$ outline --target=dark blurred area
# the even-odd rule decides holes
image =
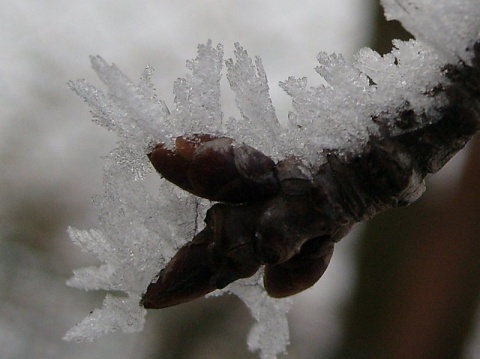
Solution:
[[[440,185],[429,183],[424,197],[409,208],[391,211],[378,216],[366,225],[357,250],[358,281],[350,304],[344,314],[346,336],[338,358],[405,358],[444,359],[463,358],[466,343],[474,325],[479,296],[480,263],[478,255],[480,251],[480,193],[478,182],[480,171],[480,141],[476,137],[469,146],[465,165],[457,183]]]

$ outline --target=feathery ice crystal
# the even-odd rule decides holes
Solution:
[[[118,147],[105,158],[104,177],[105,192],[93,199],[99,217],[100,229],[87,230],[69,229],[70,236],[75,243],[99,258],[104,265],[76,270],[68,285],[87,290],[123,291],[124,297],[107,296],[101,309],[96,310],[66,334],[65,339],[76,341],[94,340],[104,334],[120,329],[125,332],[142,331],[146,310],[138,304],[147,287],[180,247],[193,238],[198,217],[204,218],[207,201],[192,196],[167,182],[162,182],[158,199],[147,193],[141,180],[152,169],[147,156],[158,142],[173,147],[173,138],[187,134],[203,133],[229,137],[252,146],[276,161],[295,155],[309,166],[316,167],[327,161],[324,150],[333,151],[340,159],[360,154],[372,138],[381,138],[387,130],[389,136],[407,136],[442,119],[442,110],[451,99],[445,90],[452,81],[448,66],[478,66],[475,75],[479,74],[479,59],[475,57],[474,44],[480,40],[480,8],[478,0],[383,0],[387,18],[399,20],[417,39],[408,42],[394,41],[395,49],[389,54],[381,56],[369,49],[363,49],[357,55],[353,64],[348,64],[341,56],[319,53],[317,72],[328,82],[328,86],[308,87],[306,78],[290,78],[279,85],[292,97],[293,107],[287,126],[280,125],[270,98],[266,75],[260,58],[251,59],[242,47],[236,43],[235,60],[226,60],[227,76],[241,114],[241,119],[225,118],[220,107],[220,79],[224,61],[222,46],[212,46],[211,42],[199,46],[197,58],[186,63],[190,73],[174,83],[175,105],[171,111],[162,100],[158,99],[151,81],[152,70],[147,68],[136,85],[115,66],[108,64],[99,56],[91,58],[93,68],[108,88],[107,95],[83,80],[69,83],[70,87],[90,105],[96,123],[119,135]],[[239,280],[222,290],[239,296],[250,309],[257,322],[249,336],[248,343],[250,350],[259,350],[262,358],[274,358],[284,351],[289,341],[286,314],[291,306],[291,299],[272,299],[264,291],[260,272],[251,278]],[[421,176],[407,199],[412,202],[423,190]],[[448,152],[437,165],[429,163],[425,172],[434,172],[451,156]],[[406,130],[404,120],[410,121]]]

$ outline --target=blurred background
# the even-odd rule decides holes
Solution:
[[[114,333],[96,342],[79,344],[62,341],[63,334],[101,304],[105,292],[84,292],[64,285],[75,268],[99,263],[71,243],[66,234],[67,225],[85,229],[97,226],[90,197],[102,190],[102,156],[114,147],[115,136],[92,124],[87,106],[66,87],[67,80],[84,78],[100,86],[90,66],[88,56],[98,54],[119,66],[130,78],[137,79],[146,65],[155,67],[154,81],[159,95],[171,105],[173,81],[186,73],[185,60],[195,57],[197,44],[211,40],[224,45],[226,58],[233,56],[233,43],[239,41],[251,54],[261,56],[268,76],[273,100],[280,119],[286,119],[291,101],[276,84],[290,76],[307,76],[312,86],[321,82],[314,70],[318,51],[342,53],[349,61],[357,50],[367,45],[383,53],[390,51],[392,38],[410,38],[397,23],[385,23],[377,0],[224,0],[156,0],[10,1],[0,1],[0,358],[149,358],[258,358],[247,350],[246,337],[253,321],[241,301],[229,296],[201,300],[168,309],[149,312],[145,331],[137,334]],[[290,314],[291,342],[286,358],[480,358],[479,302],[480,274],[480,141],[475,140],[428,183],[427,194],[413,206],[380,215],[337,245],[330,267],[315,287],[297,296]],[[225,116],[239,116],[225,79],[223,95]]]

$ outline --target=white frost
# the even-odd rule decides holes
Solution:
[[[471,56],[471,50],[472,40],[478,40],[480,36],[480,1],[476,0],[445,0],[441,1],[435,0],[382,0],[382,5],[384,6],[387,19],[400,21],[404,27],[418,38],[427,43],[439,53],[444,60],[449,63],[455,63],[460,59],[469,63]]]
[[[159,141],[171,145],[171,139],[180,135],[199,133],[223,134],[241,142],[245,142],[277,160],[293,154],[303,157],[306,162],[312,164],[321,162],[321,150],[327,148],[347,152],[356,152],[378,131],[372,117],[387,113],[393,114],[407,104],[417,112],[430,112],[438,106],[442,96],[430,97],[424,95],[446,80],[440,68],[449,62],[470,61],[472,44],[480,38],[480,4],[478,0],[403,0],[383,0],[387,15],[392,19],[399,19],[417,39],[409,42],[396,41],[393,52],[382,57],[368,48],[357,53],[354,64],[349,64],[339,55],[319,54],[317,72],[327,80],[328,86],[308,87],[306,78],[290,78],[280,85],[292,97],[293,107],[286,128],[280,125],[270,98],[266,75],[260,58],[252,60],[240,45],[236,44],[235,59],[226,61],[227,77],[234,92],[241,119],[225,119],[220,104],[220,82],[223,63],[223,50],[221,46],[213,47],[210,41],[198,47],[198,56],[186,64],[191,73],[174,84],[175,101],[172,111],[157,96],[151,80],[152,69],[147,68],[136,85],[114,65],[109,65],[100,57],[92,57],[92,66],[109,90],[105,94],[83,80],[70,83],[70,87],[88,103],[92,110],[94,121],[119,136],[118,147],[105,157],[104,180],[105,192],[94,199],[99,219],[99,229],[87,230],[69,229],[70,238],[84,250],[96,255],[103,265],[76,270],[67,284],[87,290],[100,289],[125,292],[125,297],[107,296],[102,306],[66,334],[65,339],[76,341],[93,340],[104,334],[120,329],[128,333],[143,329],[145,310],[139,306],[139,300],[148,285],[179,247],[194,236],[196,218],[205,211],[206,203],[163,181],[157,198],[147,193],[142,180],[151,169],[146,153]],[[291,305],[291,300],[276,300],[268,297],[262,288],[260,273],[253,278],[232,283],[225,291],[235,294],[244,301],[257,321],[248,338],[249,349],[260,351],[262,358],[273,358],[285,351],[289,338],[286,315]]]
[[[70,341],[75,341],[79,342],[86,341],[92,341],[106,334],[119,329],[126,333],[132,333],[142,331],[144,324],[144,317],[147,311],[138,305],[139,297],[116,298],[108,294],[103,303],[103,308],[94,310],[89,316],[66,333],[64,339]]]
[[[257,323],[251,329],[247,341],[248,346],[251,351],[260,351],[260,357],[263,359],[275,359],[278,354],[286,353],[286,348],[289,344],[289,332],[287,314],[292,305],[293,300],[291,298],[281,299],[276,299],[269,297],[264,289],[262,281],[263,272],[261,269],[257,274],[250,278],[239,280],[231,284],[222,291],[217,291],[210,295],[215,296],[224,293],[231,293],[237,296],[246,304]]]
[[[269,155],[274,158],[283,157],[281,139],[282,129],[277,118],[269,93],[269,88],[267,78],[260,58],[256,57],[254,62],[247,53],[239,44],[235,44],[235,52],[236,62],[231,59],[226,61],[227,71],[227,75],[230,85],[236,96],[236,102],[242,116],[241,120],[230,118],[226,125],[228,134],[236,139],[246,143]]]
[[[70,87],[91,106],[95,122],[120,136],[118,147],[105,157],[104,178],[104,193],[94,198],[100,225],[100,229],[88,230],[69,229],[69,234],[73,241],[105,264],[76,270],[67,284],[81,289],[119,291],[126,293],[127,297],[117,298],[108,295],[103,305],[65,335],[66,340],[78,341],[93,340],[102,335],[119,329],[128,332],[142,330],[146,311],[138,303],[149,284],[181,245],[194,237],[197,216],[204,217],[205,203],[163,181],[158,198],[154,198],[146,191],[142,180],[151,168],[146,155],[154,143],[162,142],[170,144],[170,139],[182,134],[197,133],[222,133],[223,114],[221,110],[219,84],[223,59],[222,46],[214,47],[209,43],[199,46],[198,57],[186,64],[192,73],[174,83],[175,107],[171,112],[162,101],[158,100],[150,80],[152,71],[147,67],[138,85],[132,82],[113,65],[109,66],[101,57],[92,57],[92,65],[109,90],[108,95],[82,80],[70,83]],[[275,300],[267,298],[257,276],[257,282],[246,281],[232,285],[232,290],[249,305],[253,316],[263,324],[255,326],[258,337],[250,347],[261,352],[262,358],[272,358],[285,350],[289,339],[286,314],[290,306],[290,300]],[[238,91],[237,100],[245,121],[248,115],[256,119],[255,112],[262,111],[264,121],[257,121],[256,137],[259,141],[267,129],[271,138],[264,147],[271,146],[280,130],[268,93],[267,81],[259,60],[254,64],[241,48],[237,45],[238,59],[242,65],[230,63],[230,79]],[[257,103],[252,111],[248,106],[249,84],[257,88]],[[249,136],[245,133],[234,138],[247,141]],[[283,339],[272,347],[272,342],[280,334]],[[247,75],[254,71],[256,77],[253,82]],[[252,126],[247,124],[239,132]]]

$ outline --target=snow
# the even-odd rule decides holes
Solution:
[[[426,43],[439,53],[444,60],[449,63],[455,63],[460,59],[468,63],[471,59],[472,49],[471,50],[472,40],[479,39],[480,31],[479,23],[480,15],[480,1],[476,0],[458,0],[450,1],[420,0],[416,1],[410,0],[382,0],[382,5],[384,6],[387,19],[400,21],[407,30]]]
[[[260,355],[261,359],[275,359],[277,355],[285,352],[289,342],[289,332],[287,316],[293,302],[291,298],[283,299],[275,299],[268,296],[263,288],[262,279],[263,272],[261,269],[257,274],[250,278],[240,280],[231,284],[224,290],[214,292],[211,296],[220,295],[224,293],[231,293],[239,297],[246,305],[257,322],[251,329],[247,339],[248,348],[252,351],[260,351]]]
[[[367,48],[360,51],[351,65],[340,55],[319,54],[317,72],[328,82],[325,86],[309,87],[306,78],[289,78],[280,85],[292,98],[293,109],[285,126],[280,124],[270,98],[267,77],[260,58],[251,59],[241,45],[235,44],[235,59],[226,60],[227,78],[234,93],[241,117],[225,119],[220,104],[220,82],[223,64],[223,47],[209,42],[198,46],[198,56],[186,64],[191,73],[174,84],[174,106],[172,111],[158,98],[151,80],[152,69],[147,67],[136,85],[114,65],[108,65],[99,55],[91,58],[93,68],[109,90],[106,94],[83,80],[70,83],[70,87],[90,105],[95,122],[120,136],[118,147],[105,157],[104,180],[105,193],[94,198],[101,228],[93,230],[69,229],[73,241],[105,263],[99,267],[77,270],[67,284],[87,290],[123,291],[126,297],[107,296],[103,305],[65,335],[65,339],[75,341],[93,340],[104,334],[120,329],[126,332],[140,331],[143,327],[145,310],[139,306],[140,297],[148,285],[178,248],[193,237],[198,208],[204,212],[206,204],[163,181],[157,198],[147,193],[142,180],[151,169],[146,155],[154,144],[161,142],[170,145],[176,136],[195,133],[211,133],[222,134],[253,146],[276,160],[294,154],[303,158],[307,164],[315,165],[322,161],[321,151],[326,148],[345,153],[356,153],[378,130],[371,117],[386,113],[392,114],[407,105],[421,113],[431,112],[441,104],[442,96],[424,96],[436,86],[447,81],[441,70],[443,65],[461,59],[468,62],[472,53],[467,49],[479,38],[480,8],[478,1],[387,1],[383,2],[389,18],[401,20],[417,39],[407,42],[396,41],[394,51],[382,57]],[[239,296],[250,309],[257,322],[249,335],[248,343],[250,350],[259,350],[262,358],[274,358],[284,351],[289,341],[286,315],[291,305],[291,300],[275,300],[268,297],[262,288],[260,273],[253,278],[232,283],[225,291]]]
[[[193,74],[189,74],[183,79],[178,79],[174,85],[175,101],[175,111],[172,121],[181,121],[184,133],[194,133],[205,132],[214,133],[218,131],[221,126],[223,115],[220,104],[220,86],[221,72],[223,65],[223,48],[220,44],[213,48],[210,41],[205,45],[198,45],[198,56],[193,60],[187,62],[187,68],[191,70]]]
[[[247,52],[237,43],[235,46],[235,52],[236,62],[231,59],[226,61],[227,71],[227,77],[231,87],[235,94],[236,102],[241,114],[241,119],[230,118],[226,125],[228,134],[234,133],[236,138],[275,158],[282,155],[278,153],[280,145],[279,141],[282,130],[276,115],[269,93],[269,88],[266,74],[261,59],[257,56],[254,61],[249,57]]]
[[[64,338],[64,340],[81,342],[86,341],[92,341],[106,334],[119,329],[126,333],[140,332],[143,328],[146,310],[138,305],[140,297],[118,298],[107,295],[103,303],[103,308],[95,310],[79,324],[78,324],[67,333]]]

